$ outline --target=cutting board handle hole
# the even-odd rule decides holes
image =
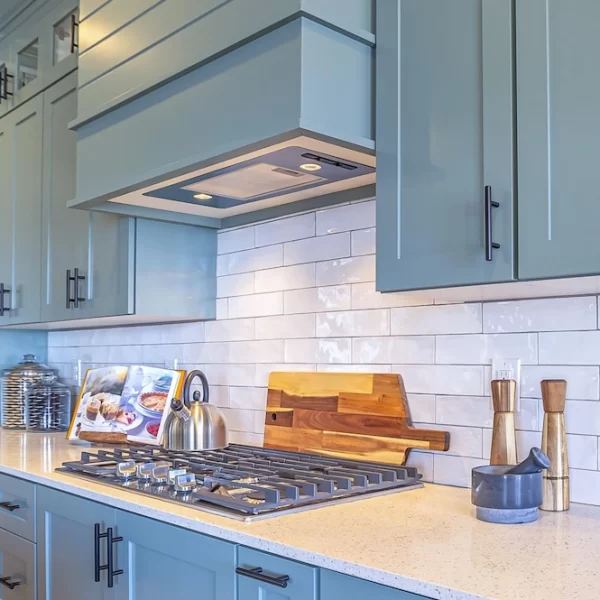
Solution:
[[[277,415],[276,413],[272,413],[271,417],[273,421],[276,421],[277,419]]]

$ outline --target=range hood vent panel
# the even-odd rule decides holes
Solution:
[[[269,194],[287,191],[300,186],[317,183],[326,179],[306,172],[298,171],[264,162],[260,162],[240,169],[231,171],[184,187],[185,190],[238,200],[251,200]]]

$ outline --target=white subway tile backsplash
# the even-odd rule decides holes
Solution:
[[[284,292],[284,314],[307,313],[316,313],[325,311],[340,310],[349,310],[351,305],[350,290],[350,285],[338,285],[325,287],[311,288],[299,290],[293,290]]]
[[[229,406],[233,409],[247,409],[259,411],[264,411],[266,407],[267,393],[267,389],[262,387],[229,387]]]
[[[391,309],[391,329],[392,335],[450,334],[469,333],[482,333],[482,321],[481,304],[456,304],[454,305],[442,305],[399,308]]]
[[[318,236],[331,235],[339,232],[350,231],[375,226],[375,200],[349,205],[345,205],[318,211],[316,214],[316,233]]]
[[[434,395],[416,394],[407,394],[407,398],[409,406],[409,415],[413,422],[417,422],[427,424],[432,424],[436,422],[436,398]]]
[[[363,309],[390,308],[412,306],[420,306],[433,304],[433,297],[426,294],[428,293],[420,293],[417,295],[386,293],[384,294],[376,291],[375,282],[365,282],[352,284],[352,309]]]
[[[599,367],[581,366],[523,366],[521,372],[521,397],[541,398],[540,382],[545,379],[565,379],[567,383],[567,399],[596,400],[600,399],[600,391],[599,387],[600,373]]]
[[[392,370],[402,375],[408,393],[466,395],[483,396],[483,367],[475,366],[453,366],[431,365],[424,366],[400,364],[392,366]]]
[[[527,331],[533,332],[546,331],[564,331],[596,329],[597,323],[597,308],[596,297],[569,297],[532,300],[524,300],[494,303],[487,303],[483,305],[484,332],[493,332],[497,333]]]
[[[376,248],[376,232],[375,228],[369,228],[351,232],[351,252],[352,256],[375,254]]]
[[[219,256],[218,264],[223,263],[217,276],[249,272],[283,266],[283,245],[279,244],[278,245],[268,246]]]
[[[261,224],[255,225],[255,242],[257,247],[290,241],[307,238],[311,237],[315,235],[315,212],[276,220]]]
[[[274,292],[270,293],[255,294],[250,296],[242,296],[228,299],[228,315],[230,319],[276,315],[283,313],[283,292]]]
[[[444,335],[436,337],[436,364],[490,364],[491,360],[499,358],[520,357],[522,364],[536,364],[538,360],[538,343],[537,334],[524,333],[526,334],[476,335]]]
[[[582,331],[580,332],[556,332],[539,334],[539,364],[554,365],[600,365],[600,331]]]
[[[290,265],[348,257],[350,256],[350,233],[340,233],[342,234],[331,235],[288,242],[284,244],[284,265]]]
[[[238,229],[226,231],[222,231],[218,233],[218,254],[224,254],[236,252],[254,248],[255,244],[255,231],[254,227],[247,227]]]
[[[68,380],[78,358],[86,367],[143,362],[167,367],[177,360],[181,369],[202,368],[211,383],[211,402],[227,411],[232,443],[262,444],[266,393],[270,373],[279,371],[363,373],[400,373],[404,378],[412,421],[418,426],[451,431],[450,453],[412,451],[408,464],[417,465],[427,481],[469,487],[472,467],[489,461],[493,415],[489,392],[491,358],[521,358],[521,402],[516,417],[518,452],[522,458],[533,444],[540,444],[543,415],[539,382],[545,378],[564,378],[568,381],[566,417],[573,500],[600,504],[600,477],[598,467],[598,443],[600,432],[600,333],[597,329],[598,278],[593,278],[588,297],[556,298],[485,303],[491,299],[506,298],[515,287],[485,286],[470,288],[472,304],[451,304],[465,299],[465,290],[443,290],[389,294],[378,293],[375,284],[375,202],[342,205],[218,233],[217,321],[49,333],[49,362]],[[517,284],[524,288],[539,289],[543,282]],[[568,282],[551,282],[563,291]]]
[[[285,341],[285,362],[296,363],[351,363],[351,340],[347,338],[336,339],[330,338],[328,339],[291,339]]]
[[[267,387],[270,374],[274,372],[316,372],[316,364],[298,363],[300,364],[286,363],[279,363],[277,364],[259,364],[255,365],[255,377],[252,385],[260,387]]]
[[[317,314],[316,337],[339,337],[350,336],[354,337],[369,336],[378,336],[389,335],[390,328],[389,315],[389,310],[385,309],[379,310],[329,312]]]
[[[255,284],[257,293],[312,288],[315,284],[315,264],[312,263],[283,267],[259,271],[255,273]]]
[[[255,294],[255,273],[245,273],[220,277],[217,278],[217,297],[220,298],[230,297]]]
[[[255,338],[255,323],[254,319],[232,319],[234,320],[212,321],[205,323],[205,336],[206,342],[223,342],[230,341],[251,340]]]
[[[600,430],[600,402],[579,401],[570,400],[566,401],[565,414],[566,429],[568,433],[576,434],[593,435],[597,434]]]
[[[444,454],[434,454],[434,483],[439,484],[461,487],[471,487],[471,472],[474,467],[487,464],[487,461],[481,458],[472,458],[461,456],[455,456]]]
[[[434,338],[429,336],[383,337],[361,338],[354,339],[352,345],[352,360],[356,363],[374,364],[391,363],[418,364],[430,364],[434,362]]]
[[[257,318],[255,322],[256,324],[256,338],[261,340],[272,339],[281,339],[308,338],[315,337],[315,326],[316,318],[314,314],[299,314],[295,315],[275,316]]]
[[[366,256],[347,258],[338,260],[319,262],[316,267],[316,285],[323,286],[351,283],[370,282],[375,280],[375,256]]]

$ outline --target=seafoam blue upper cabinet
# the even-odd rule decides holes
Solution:
[[[600,4],[597,0],[516,0],[517,44],[518,161],[519,185],[519,277],[526,279],[598,274],[600,270],[600,239],[595,229],[600,217],[600,171],[598,167],[598,142],[600,138],[600,79],[598,75]]]
[[[85,0],[81,3],[78,117],[71,125],[77,132],[77,196],[72,206],[109,210],[123,214],[151,216],[145,209],[163,210],[161,218],[173,218],[167,205],[137,192],[153,184],[182,176],[206,167],[304,136],[374,159],[373,68],[373,0],[205,0],[183,3],[172,0],[132,0],[128,2]],[[183,206],[179,220],[220,226],[218,219],[194,220],[195,208],[190,204]]]
[[[506,0],[454,0],[447,2],[436,0],[377,0],[377,287],[381,292],[511,281],[514,277],[514,188],[513,37],[513,4]],[[486,248],[486,240],[498,244],[500,248]],[[486,223],[486,199],[491,219]]]

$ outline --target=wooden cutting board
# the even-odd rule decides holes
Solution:
[[[316,453],[354,459],[365,459],[392,464],[405,464],[411,449],[435,450],[446,451],[449,446],[449,432],[412,428],[403,381],[400,375],[377,374],[319,373],[304,372],[300,373],[274,372],[270,374],[265,424],[264,447]]]

